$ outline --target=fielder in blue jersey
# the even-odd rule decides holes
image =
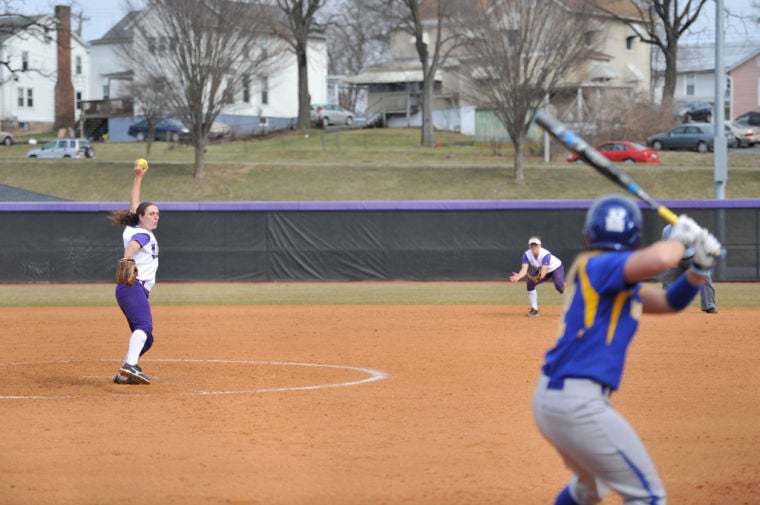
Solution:
[[[587,213],[584,229],[586,247],[569,270],[564,312],[556,345],[547,352],[532,402],[534,417],[540,431],[559,453],[573,474],[569,483],[557,496],[555,505],[598,505],[610,488],[621,495],[626,505],[666,505],[664,486],[643,444],[633,429],[610,404],[610,393],[619,389],[627,351],[643,313],[674,313],[687,307],[696,295],[715,263],[714,251],[721,250],[721,243],[689,217],[682,215],[673,226],[669,240],[660,241],[639,250],[642,215],[636,203],[621,195],[608,195],[595,201]],[[688,246],[694,246],[695,254],[689,271],[678,279],[666,290],[643,282],[677,265]]]
[[[140,357],[151,348],[154,340],[152,315],[149,299],[150,292],[155,284],[158,265],[158,244],[153,232],[157,228],[159,219],[159,208],[151,202],[140,202],[141,182],[148,168],[142,169],[136,160],[134,170],[135,174],[131,191],[129,210],[117,211],[111,214],[111,222],[124,226],[122,237],[124,249],[124,258],[133,258],[137,268],[137,278],[133,285],[117,284],[115,294],[119,306],[126,318],[131,332],[127,353],[119,371],[112,379],[115,384],[150,384],[150,377],[143,372],[138,363]]]

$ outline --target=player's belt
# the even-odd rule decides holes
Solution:
[[[592,379],[584,378],[556,377],[558,378],[548,378],[547,389],[552,390],[561,390],[567,392],[573,392],[589,394],[596,394],[600,393],[604,396],[609,396],[612,391],[610,387],[600,383]]]

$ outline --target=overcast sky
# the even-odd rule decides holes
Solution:
[[[23,0],[16,0],[12,5],[15,10],[24,14],[54,14],[56,5],[72,5],[72,28],[76,29],[78,25],[76,17],[80,12],[88,19],[83,21],[82,32],[83,38],[87,41],[101,38],[110,28],[123,18],[126,12],[126,4],[123,0]]]
[[[54,13],[54,5],[59,4],[72,4],[72,14],[84,13],[89,19],[84,22],[83,29],[83,38],[87,41],[100,38],[116,23],[123,17],[126,12],[125,0],[10,0],[12,7],[25,14],[31,14]],[[726,43],[751,39],[760,42],[760,27],[750,21],[750,18],[760,16],[760,12],[752,6],[754,0],[723,0],[724,7],[732,13],[725,18],[727,27],[725,37]],[[699,25],[688,39],[691,43],[712,43],[715,39],[715,13],[716,1],[709,0],[702,12]],[[73,28],[77,27],[77,22],[73,20]]]

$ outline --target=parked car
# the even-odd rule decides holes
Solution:
[[[712,119],[712,106],[708,103],[700,101],[696,101],[692,102],[679,102],[678,115],[683,123],[689,123],[694,121],[705,122],[709,123]]]
[[[743,123],[747,124],[751,126],[760,126],[760,112],[753,111],[749,111],[735,118],[734,121],[739,123]]]
[[[154,140],[161,140],[177,142],[181,141],[186,142],[190,140],[191,136],[190,131],[181,120],[174,118],[167,118],[156,124],[154,134]],[[148,127],[148,119],[143,120],[130,126],[128,132],[129,135],[134,137],[141,142],[146,139]],[[227,124],[215,121],[212,125],[208,135],[210,139],[217,139],[229,135],[231,129]]]
[[[760,142],[760,126],[752,126],[746,123],[742,123],[735,121],[726,121],[726,125],[728,126],[737,142],[737,147],[750,147]]]
[[[13,145],[15,141],[12,133],[3,131],[0,131],[0,143],[7,146]]]
[[[172,118],[168,118],[162,120],[155,125],[154,136],[154,140],[160,140],[177,142],[181,140],[188,140],[190,137],[190,131],[180,120]],[[143,120],[131,125],[128,130],[128,134],[140,141],[145,140],[148,133],[148,119]]]
[[[95,158],[95,151],[93,145],[88,139],[80,138],[61,138],[48,142],[41,147],[28,151],[27,158]]]
[[[609,141],[595,147],[600,153],[613,162],[634,163],[660,163],[659,153],[654,149],[647,147],[635,142],[623,141]],[[572,153],[567,158],[567,162],[583,162],[579,155]]]
[[[673,150],[695,150],[703,153],[713,150],[714,144],[714,130],[712,124],[706,123],[692,123],[675,127],[671,131],[663,133],[659,133],[649,137],[647,141],[647,145],[659,151],[668,149]],[[735,139],[729,128],[724,126],[728,146],[735,145]]]
[[[310,111],[310,120],[312,125],[325,127],[332,125],[350,125],[353,123],[354,113],[338,105],[326,104],[312,104]]]

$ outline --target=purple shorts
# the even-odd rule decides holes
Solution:
[[[557,269],[550,273],[549,273],[542,279],[539,282],[535,283],[529,280],[527,282],[527,290],[531,291],[535,290],[536,286],[550,279],[553,281],[555,288],[559,293],[563,293],[565,288],[564,277],[564,265],[560,265]]]
[[[141,352],[141,356],[153,345],[153,327],[151,309],[149,301],[149,292],[139,280],[132,286],[128,286],[124,284],[119,284],[116,286],[115,295],[119,306],[126,318],[131,331],[140,330],[144,331],[147,336],[147,340]]]

